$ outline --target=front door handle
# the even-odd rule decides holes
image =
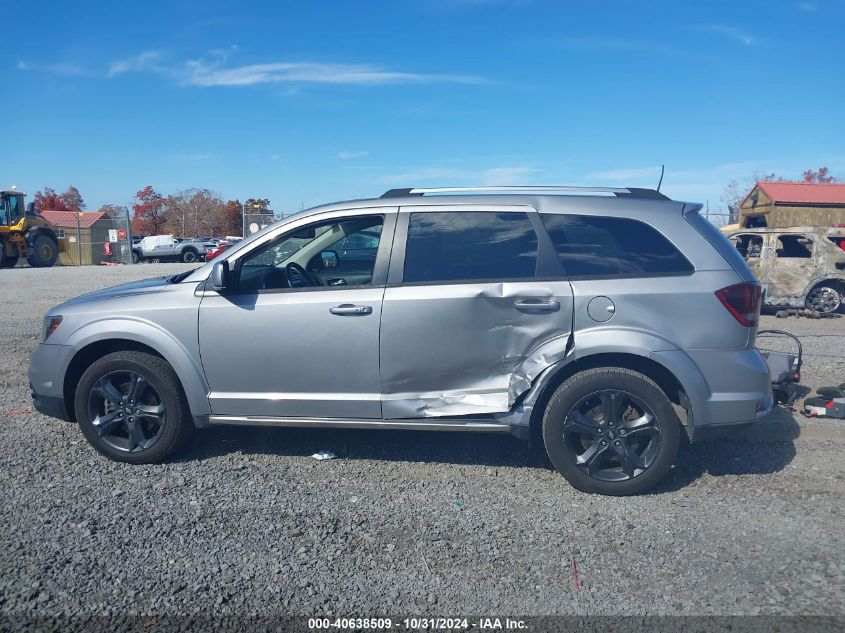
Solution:
[[[330,313],[337,315],[367,315],[372,313],[372,307],[364,305],[343,304],[330,308]]]
[[[525,299],[515,301],[514,305],[517,309],[546,312],[558,311],[560,308],[560,303],[555,300]]]

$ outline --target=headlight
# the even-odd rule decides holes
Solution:
[[[44,333],[43,340],[46,341],[50,336],[60,325],[62,321],[62,316],[58,315],[49,315],[44,318]]]

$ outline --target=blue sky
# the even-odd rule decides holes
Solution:
[[[269,197],[278,211],[340,199],[376,195],[391,187],[470,184],[566,184],[655,186],[661,162],[668,166],[663,190],[674,198],[709,202],[715,212],[725,184],[764,171],[797,178],[803,169],[826,165],[845,178],[845,1],[625,2],[544,2],[528,0],[451,0],[371,2],[175,2],[2,2],[6,36],[0,42],[0,66],[6,89],[0,112],[6,149],[0,159],[0,184],[32,192],[47,185],[59,190],[76,184],[92,209],[104,203],[128,204],[136,191],[149,183],[164,194],[188,187],[208,187],[226,198]]]

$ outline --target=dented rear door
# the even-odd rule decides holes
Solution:
[[[534,209],[525,206],[473,205],[413,206],[400,210],[383,307],[380,340],[380,364],[383,416],[390,419],[446,417],[507,412],[543,370],[565,356],[571,329],[573,299],[571,285],[560,277],[556,256]]]

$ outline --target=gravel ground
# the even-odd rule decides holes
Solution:
[[[845,614],[844,422],[809,421],[781,409],[745,435],[683,448],[677,467],[653,494],[628,499],[591,496],[575,491],[538,456],[512,437],[462,434],[278,429],[216,429],[198,433],[187,451],[163,465],[131,466],[108,462],[88,447],[75,425],[32,413],[27,387],[28,354],[38,341],[42,315],[51,305],[82,292],[138,278],[184,270],[183,264],[124,267],[0,270],[0,309],[6,353],[0,372],[0,479],[5,483],[0,521],[0,616],[176,614],[336,615],[493,613],[506,614]],[[764,319],[764,326],[785,328],[803,337],[806,353],[805,383],[812,387],[845,381],[845,320]],[[339,459],[319,463],[309,456],[322,448],[337,452]]]

